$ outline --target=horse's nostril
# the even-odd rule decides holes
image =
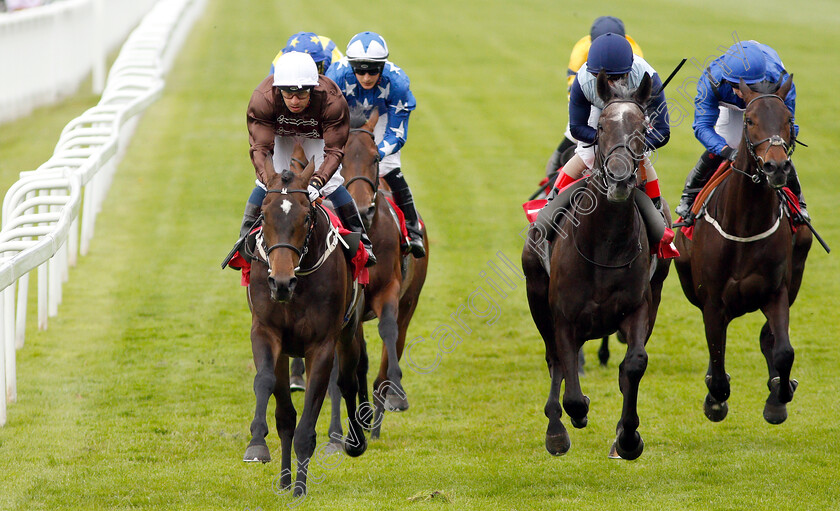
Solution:
[[[294,291],[297,282],[297,278],[295,277],[291,277],[288,283],[288,288],[290,293]]]

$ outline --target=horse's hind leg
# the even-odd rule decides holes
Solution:
[[[254,379],[254,389],[256,400],[256,405],[254,417],[250,427],[252,438],[243,458],[247,462],[264,462],[272,461],[265,439],[268,433],[268,428],[266,420],[266,412],[270,396],[275,392],[276,378],[275,373],[276,359],[271,346],[268,333],[260,327],[254,327],[251,332],[253,357],[257,373]]]
[[[646,371],[648,356],[645,349],[645,344],[651,329],[648,322],[649,315],[647,307],[642,307],[624,321],[621,327],[621,331],[628,344],[625,356],[619,366],[619,386],[623,396],[622,414],[616,429],[617,436],[610,453],[610,458],[636,459],[643,453],[644,443],[638,431],[639,421],[637,405],[638,401],[638,393],[640,382]]]
[[[564,455],[569,449],[571,444],[568,432],[561,421],[562,413],[562,409],[559,402],[560,388],[563,379],[562,372],[559,362],[556,357],[547,354],[547,360],[551,381],[549,396],[544,408],[544,412],[549,421],[545,439],[545,446],[549,453],[556,456]]]
[[[289,382],[288,357],[280,356],[275,367],[276,383],[274,393],[276,404],[275,418],[277,431],[281,441],[281,463],[280,484],[283,490],[291,487],[291,454],[294,431],[296,423],[296,412],[291,397]]]
[[[730,378],[725,369],[725,356],[726,332],[729,321],[722,311],[722,306],[712,306],[707,304],[703,311],[704,324],[710,360],[705,381],[709,391],[704,402],[704,412],[708,419],[714,422],[720,422],[725,418],[728,412],[728,406],[727,401],[730,394]]]
[[[770,393],[765,406],[764,417],[769,423],[780,424],[787,418],[786,403],[792,400],[794,392],[798,384],[796,380],[790,378],[791,371],[794,359],[794,351],[789,338],[789,305],[787,293],[784,289],[771,303],[762,308],[767,321],[762,329],[760,339],[762,352],[767,360],[769,377],[768,386]]]
[[[351,338],[339,344],[338,348],[337,365],[333,367],[337,374],[337,385],[345,402],[348,418],[348,434],[344,441],[344,450],[351,457],[359,456],[364,453],[367,447],[367,442],[359,418],[359,410],[356,406],[356,400],[358,392],[357,368],[360,356],[359,345],[353,341],[351,332]],[[331,436],[332,440],[337,438]]]
[[[328,433],[330,439],[330,443],[341,446],[343,433],[341,423],[341,392],[338,385],[339,357],[336,352],[329,382],[328,393],[330,398],[331,410],[331,418]]]

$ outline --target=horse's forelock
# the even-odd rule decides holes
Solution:
[[[291,182],[296,176],[292,171],[288,169],[284,169],[281,173],[280,175],[281,181],[285,184],[287,184]]]

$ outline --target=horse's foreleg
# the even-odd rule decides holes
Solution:
[[[381,300],[377,299],[371,304],[379,319],[378,326],[379,333],[383,343],[383,357],[380,367],[376,396],[384,399],[384,406],[387,411],[403,411],[408,409],[409,405],[401,380],[402,374],[399,364],[399,355],[397,347],[399,332],[397,319],[399,287],[399,281],[390,287]]]
[[[254,327],[251,334],[253,359],[257,371],[254,380],[253,386],[256,399],[256,405],[254,417],[250,427],[252,438],[242,460],[249,462],[259,461],[264,463],[272,460],[265,439],[268,433],[268,428],[266,420],[266,412],[269,398],[275,390],[276,379],[275,370],[277,356],[272,348],[269,334],[262,327]]]
[[[627,350],[624,358],[619,367],[619,386],[623,396],[622,414],[616,429],[617,436],[610,453],[610,457],[619,456],[624,459],[635,459],[640,456],[644,448],[644,444],[638,432],[639,422],[637,405],[638,401],[638,393],[640,382],[646,370],[648,359],[645,346],[650,329],[649,320],[649,305],[644,305],[624,320],[619,327],[623,337],[627,342]]]
[[[307,389],[300,421],[294,432],[294,445],[298,468],[294,492],[294,497],[305,495],[309,467],[316,444],[316,435],[315,428],[326,394],[333,363],[335,344],[331,341],[324,341],[306,354],[307,370]]]
[[[558,456],[565,454],[569,449],[571,444],[569,434],[561,421],[562,411],[559,400],[561,383],[563,379],[562,369],[556,356],[552,353],[547,353],[547,360],[551,381],[549,395],[544,410],[544,412],[549,421],[545,439],[545,446],[549,453],[553,455]]]
[[[726,402],[730,394],[729,376],[725,370],[725,356],[726,334],[729,320],[725,315],[721,305],[707,303],[703,310],[703,315],[707,344],[710,358],[706,378],[706,384],[709,391],[704,402],[704,412],[708,419],[714,422],[722,421],[728,413],[728,406]]]
[[[555,319],[554,323],[556,350],[565,381],[565,389],[563,399],[563,407],[569,416],[573,426],[577,428],[582,428],[586,426],[588,421],[587,417],[589,404],[589,398],[582,393],[579,377],[579,354],[583,341],[578,341],[573,335],[571,330],[566,323],[566,320],[558,315]]]
[[[276,383],[274,393],[276,404],[275,418],[277,431],[281,441],[281,464],[280,483],[282,490],[291,487],[291,454],[294,431],[296,423],[296,411],[292,402],[289,384],[289,370],[288,357],[281,355],[278,359],[275,368]]]
[[[782,289],[780,293],[768,304],[761,309],[767,320],[766,326],[769,330],[769,336],[762,327],[761,342],[762,351],[767,360],[769,373],[768,386],[770,393],[765,406],[764,416],[767,421],[774,424],[779,424],[787,418],[785,403],[791,401],[798,382],[790,378],[791,371],[794,359],[794,351],[789,339],[789,298],[786,289]]]
[[[357,329],[355,335],[354,340],[359,350],[359,362],[356,369],[357,378],[359,390],[358,391],[358,402],[363,411],[360,415],[360,420],[364,428],[370,430],[372,427],[372,419],[373,413],[369,397],[367,383],[367,375],[369,367],[369,359],[362,325],[360,324]]]

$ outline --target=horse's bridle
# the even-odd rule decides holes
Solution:
[[[318,215],[314,214],[315,206],[311,202],[310,210],[307,214],[307,219],[311,220],[310,226],[303,243],[301,249],[289,243],[279,243],[266,247],[264,236],[262,239],[262,250],[270,272],[270,267],[269,256],[272,251],[279,248],[285,248],[293,251],[299,258],[297,270],[303,257],[308,253],[309,243],[311,237],[314,231]],[[280,189],[267,189],[265,194],[272,193],[279,193],[285,195],[293,193],[302,193],[308,196],[308,191],[301,189],[289,189],[284,188]]]
[[[796,141],[795,129],[793,123],[790,124],[790,144],[786,143],[780,135],[773,135],[754,143],[749,137],[746,112],[755,101],[766,98],[774,98],[780,101],[784,104],[784,100],[779,96],[775,94],[762,94],[755,97],[749,101],[744,110],[743,131],[744,140],[746,144],[749,154],[759,169],[763,168],[765,162],[764,158],[772,146],[781,146],[785,153],[789,162],[795,149]],[[759,183],[764,176],[766,180],[766,175],[762,172],[755,174],[751,174],[741,170],[732,165],[733,170],[746,175],[755,183]],[[758,156],[755,151],[755,147],[766,142],[770,142],[762,156]]]
[[[606,167],[606,163],[612,153],[619,149],[626,149],[629,153],[633,155],[633,175],[637,172],[640,164],[644,156],[644,153],[637,155],[635,150],[631,148],[629,143],[638,132],[634,132],[631,137],[620,143],[613,145],[607,152],[596,151],[596,163],[595,168],[596,172],[604,182],[605,186],[608,185],[607,178],[609,173]],[[603,106],[602,113],[609,106],[616,103],[630,103],[638,107],[644,117],[646,115],[644,107],[636,101],[631,99],[616,99],[608,102]],[[600,119],[597,127],[602,128]],[[602,174],[597,170],[603,170]]]
[[[358,180],[365,182],[370,186],[373,192],[373,198],[370,205],[375,206],[379,186],[378,179],[374,180],[362,175],[351,177],[345,184],[345,188],[349,188],[352,183]],[[375,136],[372,131],[362,128],[354,128],[349,130],[351,133],[356,132],[367,133],[375,142]],[[377,157],[376,166],[376,174],[378,177],[379,165],[379,160]]]

